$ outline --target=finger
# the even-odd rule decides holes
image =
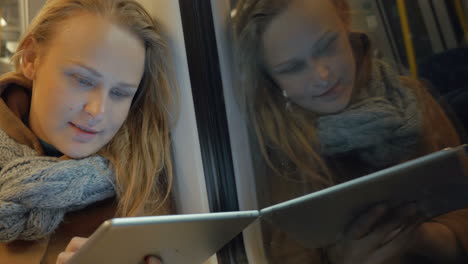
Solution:
[[[72,252],[62,252],[58,255],[57,259],[56,264],[64,264],[76,253]]]
[[[376,248],[375,242],[365,238],[370,233],[372,234],[374,228],[389,212],[389,208],[387,204],[382,203],[371,208],[352,222],[348,232],[342,240],[340,240],[330,252],[334,255],[343,257],[344,255],[348,259],[356,258],[359,259],[363,252],[367,252],[365,254]]]
[[[387,214],[388,210],[388,206],[384,204],[380,204],[373,207],[354,221],[352,223],[348,229],[346,236],[345,234],[345,239],[357,240],[362,238],[368,234],[372,229],[375,224],[385,215]]]
[[[409,244],[413,239],[417,229],[424,221],[424,217],[420,217],[419,220],[407,226],[403,229],[400,232],[394,239],[388,242],[375,251],[371,258],[371,263],[379,263],[386,259],[395,256],[402,254]]]
[[[395,237],[408,225],[410,225],[417,221],[419,221],[422,216],[418,209],[416,204],[412,203],[396,210],[396,213],[389,215],[389,219],[385,222],[376,227],[373,233],[369,237],[369,241],[373,244],[379,247],[384,244],[390,241]]]
[[[426,216],[422,209],[415,203],[411,203],[406,206],[400,210],[399,210],[398,214],[399,214],[403,222],[396,228],[388,233],[386,237],[389,241],[398,236],[400,231],[401,232],[406,230],[415,224],[419,224],[426,220]]]
[[[85,244],[88,239],[89,238],[77,237],[73,237],[67,246],[65,250],[67,252],[75,252],[79,249]]]
[[[405,228],[403,228],[397,236],[391,241],[388,243],[395,243],[395,245],[402,245],[406,247],[405,244],[412,242],[413,238],[413,237],[417,232],[418,228],[424,223],[425,219],[424,217],[417,218],[412,224],[408,224]]]
[[[162,264],[162,261],[160,259],[155,256],[146,256],[145,259],[145,264]]]

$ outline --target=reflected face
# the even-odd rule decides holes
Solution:
[[[270,75],[280,88],[287,93],[288,99],[306,109],[323,114],[339,112],[345,108],[350,101],[355,79],[355,63],[347,32],[335,9],[328,0],[296,0],[284,11],[272,20],[262,37],[264,65]]]
[[[117,26],[100,17],[88,14],[82,14],[74,16],[59,26],[52,40],[43,47],[35,49],[38,55],[33,61],[33,72],[27,77],[33,80],[32,99],[29,120],[29,124],[38,137],[52,145],[64,154],[74,158],[80,158],[88,156],[96,152],[112,139],[124,122],[128,114],[132,100],[136,93],[144,71],[145,50],[141,41],[128,31]],[[27,70],[22,66],[27,76]]]

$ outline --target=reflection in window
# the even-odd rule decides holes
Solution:
[[[354,179],[444,148],[459,146],[464,139],[464,127],[468,128],[468,119],[462,119],[468,99],[465,77],[468,72],[466,56],[466,8],[461,1],[441,1],[291,0],[239,0],[232,13],[236,45],[235,56],[240,81],[235,87],[240,102],[248,117],[254,155],[259,207],[261,208]],[[272,263],[340,263],[360,246],[372,249],[362,253],[357,263],[381,263],[373,260],[378,258],[395,263],[406,261],[420,261],[426,258],[439,260],[443,263],[457,260],[468,246],[457,244],[457,240],[468,241],[467,232],[459,225],[468,226],[468,210],[455,211],[420,224],[415,224],[406,213],[405,205],[390,208],[376,220],[372,230],[364,232],[363,240],[349,243],[341,239],[314,249],[305,249],[282,232],[265,223],[263,229],[264,246]],[[410,239],[400,233],[389,241],[375,231],[396,222],[401,227],[414,227],[415,232],[443,232],[450,237],[448,244],[454,255],[438,250],[421,250],[419,240],[412,245],[419,250],[397,250],[390,253],[388,248]],[[377,246],[362,244],[377,236],[381,236]],[[439,243],[439,237],[425,241],[432,245]],[[404,215],[405,220],[395,219],[396,215]],[[375,215],[375,211],[369,210],[366,214]]]

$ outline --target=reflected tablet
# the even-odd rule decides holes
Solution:
[[[260,211],[262,217],[307,247],[314,248],[328,245],[340,239],[343,231],[352,220],[366,209],[380,202],[386,202],[391,206],[397,206],[403,203],[414,201],[423,206],[429,213],[431,217],[437,216],[454,210],[468,207],[468,168],[467,145],[442,150],[344,183],[266,208]]]
[[[71,259],[67,264],[101,263],[124,264],[135,264],[142,263],[143,257],[150,254],[160,256],[165,264],[197,264],[202,263],[208,259],[258,217],[258,211],[243,211],[241,212],[232,212],[197,214],[140,217],[126,218],[117,218],[106,221],[97,229],[85,244]]]

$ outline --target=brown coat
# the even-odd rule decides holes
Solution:
[[[58,254],[63,251],[72,238],[76,236],[85,237],[89,237],[102,222],[113,217],[115,213],[116,204],[112,198],[92,205],[82,210],[67,214],[63,222],[56,231],[48,238],[38,241],[16,241],[9,243],[0,243],[0,263],[17,264],[55,264]]]

